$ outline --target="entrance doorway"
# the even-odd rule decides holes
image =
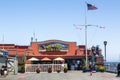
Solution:
[[[83,59],[76,59],[70,58],[72,59],[65,59],[65,64],[66,62],[68,66],[68,70],[82,70],[82,65],[83,67],[84,63]]]

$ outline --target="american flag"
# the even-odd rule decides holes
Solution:
[[[97,8],[95,5],[89,4],[87,2],[87,6],[88,10],[96,10]]]

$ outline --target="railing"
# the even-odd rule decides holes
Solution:
[[[57,72],[57,70],[60,70],[62,73],[64,69],[64,66],[67,66],[67,64],[25,64],[25,72],[27,73],[32,72],[30,73],[34,72],[32,73],[36,72],[36,69],[39,68],[40,70],[40,72],[48,72],[48,68],[51,68],[52,70],[52,72]]]
[[[115,63],[110,63],[105,65],[105,69],[108,73],[109,72],[117,73],[117,65],[119,64]]]

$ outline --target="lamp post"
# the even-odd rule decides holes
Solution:
[[[104,47],[105,53],[104,51],[105,55],[105,63],[106,61],[106,49],[107,41],[104,41]]]

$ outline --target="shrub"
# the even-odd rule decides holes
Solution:
[[[64,73],[67,73],[68,69],[68,67],[66,66],[64,66]]]
[[[87,66],[82,66],[84,67],[81,69],[85,70],[90,68]]]
[[[105,67],[104,66],[100,66],[99,69],[102,73],[103,72],[105,71]]]
[[[23,63],[19,63],[18,66],[18,72],[23,73],[25,72],[25,64]]]
[[[82,68],[83,72],[89,72],[89,67],[87,66],[83,66]]]
[[[100,70],[100,69],[98,65],[96,65],[95,68],[96,72],[99,72]]]

